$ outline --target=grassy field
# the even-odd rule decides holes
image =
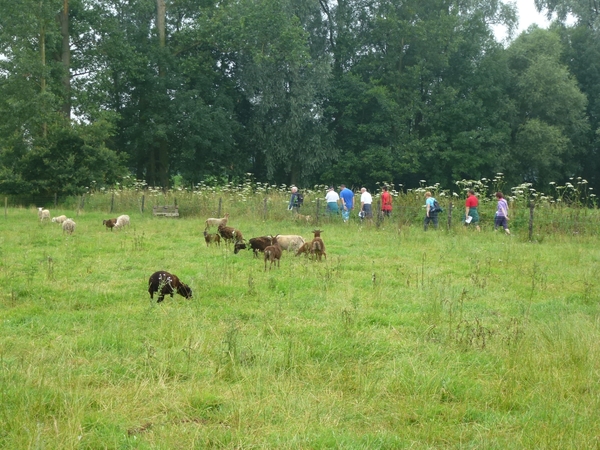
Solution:
[[[32,449],[349,448],[544,448],[579,449],[600,447],[600,285],[600,241],[597,235],[548,234],[541,243],[526,242],[527,229],[514,228],[512,238],[485,228],[482,233],[461,229],[424,233],[420,227],[387,222],[381,227],[336,223],[321,224],[329,258],[321,263],[285,254],[280,268],[265,272],[263,262],[245,251],[237,255],[225,247],[206,248],[203,239],[203,218],[160,219],[131,210],[131,227],[117,233],[104,230],[101,212],[81,212],[74,235],[63,235],[59,224],[40,224],[34,209],[11,209],[0,223],[0,449]],[[147,278],[156,270],[170,270],[193,288],[194,298],[168,297],[160,304],[149,301]],[[288,220],[257,221],[231,216],[230,223],[249,237],[274,233],[311,235],[311,227]]]

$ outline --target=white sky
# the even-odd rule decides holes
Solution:
[[[535,7],[534,0],[514,0],[514,2],[517,6],[518,10],[518,17],[519,21],[518,25],[518,29],[514,37],[517,37],[520,33],[528,28],[531,24],[535,23],[542,28],[547,28],[550,24],[543,13],[538,13]],[[495,27],[495,35],[498,40],[502,40],[506,38],[506,30],[502,27]]]

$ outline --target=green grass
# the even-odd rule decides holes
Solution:
[[[59,224],[39,224],[34,209],[10,209],[0,226],[0,448],[17,449],[332,448],[589,448],[598,446],[600,419],[599,241],[596,235],[546,234],[542,243],[528,243],[526,227],[512,227],[512,238],[485,228],[481,234],[458,227],[450,232],[423,232],[419,227],[385,223],[382,228],[336,223],[321,224],[329,258],[321,263],[285,254],[278,269],[264,271],[264,262],[246,251],[236,255],[224,246],[207,248],[202,237],[203,218],[164,219],[130,210],[132,226],[119,232],[106,231],[101,223],[107,214],[86,211],[74,218],[78,226],[73,236],[63,235]],[[167,297],[161,305],[149,301],[147,278],[156,270],[170,270],[193,288],[195,298]],[[230,223],[249,237],[272,233],[299,233],[309,239],[311,227],[286,220],[264,222],[231,216]]]

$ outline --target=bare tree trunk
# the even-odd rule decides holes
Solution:
[[[165,30],[166,10],[166,5],[165,0],[157,0],[157,18],[156,22],[159,39],[159,60],[158,64],[159,78],[164,87],[165,77],[166,79],[166,71],[164,66],[163,57],[164,50],[166,46],[166,34]],[[164,190],[169,189],[168,165],[169,167],[168,148],[168,143],[165,138],[161,138],[159,143],[158,166],[160,181]]]
[[[69,0],[63,0],[63,10],[58,15],[58,20],[61,27],[62,44],[61,55],[61,60],[63,67],[64,73],[62,82],[64,91],[64,102],[62,106],[62,112],[69,120],[71,116],[71,94],[70,71],[70,46],[69,23]]]
[[[46,88],[46,73],[45,75],[46,67],[46,60],[45,37],[45,27],[43,24],[40,29],[40,40],[39,38],[40,45],[40,55],[42,68],[42,72],[40,80],[40,87],[42,95],[45,94]],[[42,124],[42,134],[43,138],[47,138],[47,124],[45,120]]]

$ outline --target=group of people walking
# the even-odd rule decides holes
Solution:
[[[354,192],[341,183],[339,195],[331,185],[328,189],[325,198],[327,205],[327,213],[331,215],[337,215],[341,212],[343,221],[347,222],[350,217],[350,213],[354,208]],[[469,190],[465,205],[465,214],[463,219],[465,226],[473,226],[480,232],[478,205],[478,199],[473,190]],[[425,204],[426,214],[424,220],[424,230],[426,231],[431,223],[437,230],[439,222],[439,214],[442,210],[430,191],[426,191],[425,196]],[[497,201],[497,210],[495,214],[494,227],[496,231],[501,225],[507,234],[511,234],[508,226],[508,204],[501,191],[495,194]],[[363,219],[372,220],[373,215],[372,204],[372,196],[365,187],[361,188],[359,218]],[[381,214],[385,217],[391,217],[392,207],[392,197],[387,187],[383,186],[381,196]],[[303,198],[296,187],[292,187],[292,192],[288,209],[297,211],[302,204]]]

